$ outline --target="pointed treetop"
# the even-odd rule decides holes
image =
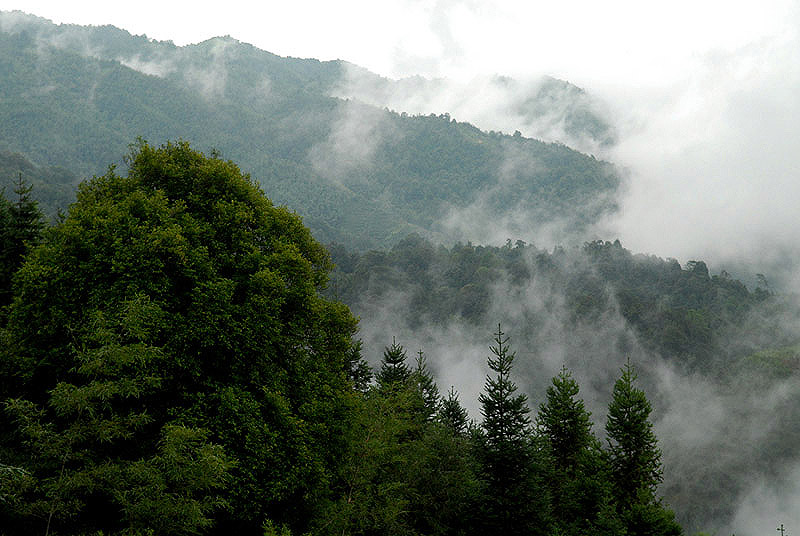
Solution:
[[[383,390],[394,389],[399,386],[406,383],[410,378],[412,372],[406,363],[406,351],[402,345],[397,344],[396,340],[393,336],[393,341],[391,346],[385,348],[381,364],[381,368],[376,377],[379,387]]]
[[[439,422],[445,426],[455,435],[462,435],[466,432],[468,423],[468,414],[465,408],[460,403],[457,392],[452,385],[445,398],[442,400],[439,411]]]

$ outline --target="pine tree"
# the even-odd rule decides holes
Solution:
[[[488,359],[488,366],[496,375],[487,377],[484,393],[480,395],[483,434],[480,458],[485,488],[484,506],[485,532],[495,534],[530,534],[545,530],[546,525],[543,519],[543,504],[545,498],[538,487],[531,433],[531,424],[526,394],[516,394],[517,385],[509,378],[515,354],[509,351],[508,340],[498,324],[498,330],[494,337],[495,345],[490,347],[491,355]]]
[[[529,433],[530,426],[529,409],[527,405],[527,396],[523,394],[514,395],[518,387],[510,378],[510,373],[515,356],[514,352],[509,353],[508,339],[498,326],[498,331],[495,335],[496,346],[491,346],[490,350],[494,357],[488,356],[488,366],[497,376],[486,378],[485,393],[480,394],[479,401],[482,406],[483,424],[488,443],[499,450],[518,445],[525,441]]]
[[[544,441],[549,458],[547,484],[552,503],[553,521],[561,534],[603,533],[599,528],[606,520],[602,518],[608,510],[610,499],[606,467],[599,443],[592,432],[591,414],[585,408],[583,401],[578,396],[580,387],[567,369],[563,366],[558,375],[552,379],[552,385],[548,387],[545,402],[541,404],[536,421],[538,431]]]
[[[446,398],[443,399],[439,409],[438,420],[455,435],[462,435],[466,432],[468,421],[468,415],[467,411],[461,404],[458,398],[458,394],[451,385]]]
[[[426,359],[422,350],[420,348],[416,362],[416,367],[412,375],[421,398],[422,406],[421,410],[425,420],[431,419],[436,413],[440,404],[440,395],[434,377],[427,365]]]
[[[9,304],[11,297],[11,282],[13,275],[20,266],[27,251],[34,245],[38,243],[44,226],[43,217],[37,203],[31,196],[32,186],[26,183],[20,173],[15,187],[16,201],[11,201],[0,195],[0,305]]]
[[[649,418],[652,408],[643,391],[633,386],[637,376],[629,360],[622,370],[622,375],[615,383],[606,426],[612,475],[616,492],[620,501],[625,504],[641,500],[642,493],[649,500],[654,499],[657,486],[662,482],[661,453],[657,446],[657,439]]]
[[[657,439],[649,418],[652,408],[643,391],[633,386],[637,377],[629,359],[622,371],[622,375],[615,384],[606,427],[609,445],[609,456],[612,487],[617,513],[628,535],[679,536],[683,531],[675,521],[673,512],[662,504],[656,496],[657,486],[663,481],[663,471],[661,463],[661,453],[657,446]]]
[[[552,385],[548,387],[546,394],[546,401],[541,404],[536,422],[539,431],[549,444],[551,454],[557,468],[561,470],[573,470],[578,462],[581,453],[595,441],[592,431],[591,413],[586,410],[583,401],[577,397],[579,390],[579,386],[567,369],[563,367],[558,375],[552,379]]]
[[[397,344],[396,340],[393,338],[392,346],[385,347],[381,363],[381,367],[376,377],[379,388],[382,392],[386,392],[398,389],[406,383],[411,377],[412,372],[406,363],[406,352],[402,345]]]

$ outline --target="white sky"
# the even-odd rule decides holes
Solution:
[[[595,82],[650,84],[681,76],[688,63],[715,53],[725,53],[794,31],[798,21],[796,4],[785,0],[675,0],[660,3],[631,0],[608,0],[601,2],[585,0],[536,1],[524,0],[368,0],[255,2],[239,0],[195,2],[142,0],[134,2],[39,0],[0,0],[0,10],[17,9],[59,22],[83,24],[112,24],[132,32],[181,45],[227,34],[276,54],[325,59],[345,59],[387,76],[424,75],[466,76],[477,73],[523,75],[543,72],[585,84]]]
[[[565,0],[544,2],[527,0],[368,0],[252,2],[239,0],[194,2],[141,0],[134,2],[39,0],[0,0],[0,11],[17,9],[59,22],[83,24],[112,24],[132,32],[181,45],[227,34],[279,55],[325,59],[344,59],[386,76],[445,76],[468,80],[476,74],[501,74],[524,78],[544,73],[576,83],[606,102],[620,131],[620,143],[613,153],[602,155],[630,171],[630,183],[619,215],[598,231],[599,238],[620,238],[629,249],[687,260],[700,257],[712,263],[730,260],[775,260],[776,251],[800,255],[800,216],[800,0],[674,0],[659,3],[636,0]]]

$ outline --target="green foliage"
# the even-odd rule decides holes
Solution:
[[[422,402],[422,409],[423,415],[426,420],[431,419],[438,411],[440,404],[440,397],[438,387],[435,382],[434,376],[427,365],[427,360],[422,350],[419,350],[415,368],[412,373],[411,378],[416,385],[415,387],[420,394]]]
[[[485,392],[479,396],[487,445],[499,452],[507,448],[516,450],[525,440],[529,432],[530,418],[528,417],[527,396],[523,394],[515,394],[518,386],[509,378],[515,354],[514,352],[509,353],[508,343],[509,339],[501,330],[499,325],[494,339],[496,346],[490,346],[491,355],[488,359],[488,367],[497,375],[486,378]]]
[[[54,220],[58,214],[60,210],[65,210],[70,203],[74,202],[77,186],[80,181],[76,175],[63,167],[53,166],[38,166],[19,153],[0,150],[0,187],[7,192],[13,192],[21,176],[24,182],[32,187],[31,195],[37,202],[43,213],[48,220]]]
[[[380,369],[376,377],[377,382],[380,389],[385,392],[389,392],[393,390],[404,389],[411,378],[412,370],[406,363],[407,356],[404,348],[393,340],[392,345],[385,348],[384,351]]]
[[[616,190],[620,180],[613,166],[560,145],[481,131],[471,125],[454,121],[448,116],[409,116],[330,96],[351,67],[345,63],[282,58],[226,37],[184,47],[151,40],[112,28],[61,27],[38,19],[0,34],[0,148],[17,153],[45,166],[62,166],[79,175],[102,173],[136,135],[151,139],[185,139],[200,147],[215,147],[250,170],[276,202],[297,209],[320,240],[344,242],[355,248],[390,246],[412,232],[437,233],[440,214],[451,207],[464,209],[481,200],[494,209],[512,204],[539,216],[542,223],[574,213],[572,228],[581,229],[615,207],[608,194]],[[62,209],[72,198],[72,190],[60,188],[63,180],[46,193],[49,213],[52,195],[60,195]],[[552,95],[535,96],[539,105],[547,107]],[[161,74],[154,77],[129,66]],[[507,165],[518,160],[536,165]],[[567,91],[566,99],[583,100]],[[500,180],[498,169],[510,170]],[[567,117],[572,126],[582,123]]]
[[[547,468],[547,486],[551,499],[553,522],[561,534],[602,533],[607,525],[616,518],[610,511],[611,498],[607,466],[600,445],[591,430],[590,414],[584,407],[583,401],[578,398],[579,387],[569,371],[564,367],[552,381],[552,385],[548,387],[545,402],[541,404],[536,421],[538,430],[546,446],[549,462]]]
[[[467,431],[468,421],[468,412],[461,404],[458,398],[458,394],[452,386],[445,399],[443,399],[439,408],[438,417],[439,422],[443,425],[455,435],[462,435]]]
[[[539,432],[548,442],[551,454],[558,469],[570,471],[574,469],[582,452],[590,447],[596,441],[591,430],[592,424],[590,419],[591,415],[585,408],[582,400],[577,398],[579,388],[571,373],[563,366],[558,375],[553,378],[551,386],[547,389],[546,400],[540,407],[536,422]]]
[[[475,329],[492,321],[495,290],[500,284],[508,296],[518,296],[524,313],[525,332],[521,334],[534,354],[540,351],[542,316],[526,307],[530,290],[541,296],[542,308],[564,316],[567,329],[584,328],[600,332],[607,324],[608,317],[621,315],[645,349],[700,372],[723,375],[729,371],[731,362],[770,346],[795,344],[776,329],[779,318],[790,310],[773,295],[748,290],[740,281],[717,275],[706,277],[682,268],[676,261],[631,253],[616,242],[588,242],[581,249],[544,251],[520,241],[497,247],[462,244],[436,247],[417,236],[410,236],[389,251],[372,251],[362,254],[352,253],[337,245],[333,252],[336,269],[329,294],[347,303],[358,315],[370,310],[370,305],[388,299],[393,292],[407,297],[408,307],[398,311],[398,316],[412,330],[426,325],[443,326],[459,318]],[[622,333],[618,345],[609,340],[612,355],[628,351]]]
[[[131,530],[173,534],[196,532],[214,525],[219,529],[258,533],[265,518],[302,533],[329,498],[330,486],[345,447],[343,430],[348,420],[349,369],[360,357],[352,339],[356,321],[344,306],[324,299],[318,293],[326,284],[330,259],[295,214],[274,206],[233,163],[198,153],[182,142],[154,148],[141,141],[130,154],[128,177],[120,177],[113,170],[84,184],[64,221],[52,228],[19,270],[5,337],[12,342],[0,364],[0,398],[7,402],[3,425],[12,432],[0,439],[3,463],[25,470],[33,479],[23,509],[10,512],[10,525],[23,527],[47,518],[62,532]]]
[[[609,448],[608,452],[613,495],[618,514],[628,534],[635,535],[659,534],[664,535],[682,535],[682,530],[674,519],[674,513],[662,505],[656,494],[657,486],[663,481],[663,470],[661,462],[661,453],[649,418],[652,408],[643,391],[633,386],[637,376],[629,360],[622,370],[622,375],[615,383],[606,426]]]
[[[652,408],[643,391],[633,386],[637,376],[629,361],[622,370],[622,375],[615,383],[612,400],[609,406],[606,432],[608,437],[611,473],[618,502],[622,504],[631,504],[645,498],[644,502],[650,502],[654,499],[657,486],[662,482],[663,472],[661,458],[652,424],[649,419]]]
[[[43,217],[38,208],[38,204],[31,196],[32,185],[25,183],[20,172],[13,191],[14,195],[12,200],[7,200],[0,190],[0,306],[8,305],[11,298],[11,284],[13,275],[19,268],[27,251],[38,243],[44,226]]]
[[[496,375],[487,377],[484,391],[479,398],[483,419],[479,458],[485,494],[482,498],[482,521],[485,525],[485,530],[492,533],[513,534],[544,533],[547,525],[546,506],[548,499],[540,485],[534,446],[531,435],[529,412],[526,394],[515,394],[518,386],[509,378],[515,354],[509,351],[508,339],[498,325],[488,362],[489,369]]]

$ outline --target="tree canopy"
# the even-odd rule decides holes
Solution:
[[[5,336],[14,343],[4,351],[0,376],[6,408],[2,425],[13,431],[0,439],[4,459],[23,469],[30,482],[23,502],[33,515],[4,511],[4,526],[45,524],[61,534],[73,529],[112,531],[147,527],[166,533],[198,530],[207,524],[210,511],[217,509],[218,526],[256,531],[267,518],[302,528],[335,471],[342,446],[342,422],[346,420],[355,320],[346,307],[321,297],[331,265],[328,256],[295,214],[270,202],[251,179],[230,162],[195,151],[184,141],[155,147],[140,141],[128,156],[129,173],[122,177],[113,169],[84,183],[65,220],[49,230],[18,273]],[[179,503],[175,494],[181,494],[185,516],[183,528],[159,528]],[[109,509],[128,512],[123,520],[102,513]]]

